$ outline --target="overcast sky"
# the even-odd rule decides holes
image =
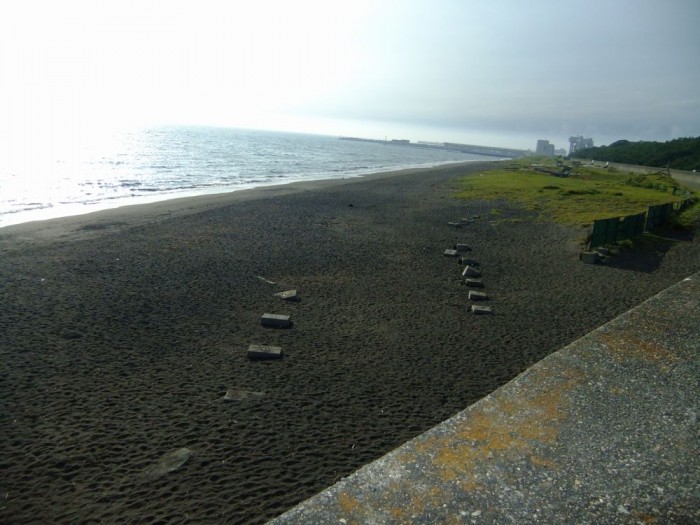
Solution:
[[[549,139],[558,147],[568,147],[568,136],[578,134],[592,137],[598,146],[617,140],[667,140],[683,136],[700,136],[700,0],[420,0],[222,1],[194,0],[16,1],[2,2],[0,18],[0,133],[29,136],[40,128],[62,135],[118,126],[161,124],[208,124],[384,138],[449,141],[534,149],[537,138]]]

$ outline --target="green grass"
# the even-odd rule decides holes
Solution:
[[[533,159],[524,159],[480,174],[466,177],[461,180],[457,196],[464,199],[495,200],[501,198],[535,212],[541,220],[549,220],[570,225],[587,225],[598,219],[628,215],[642,212],[652,205],[680,201],[681,197],[672,195],[673,187],[678,185],[670,177],[651,175],[641,177],[625,173],[611,172],[602,168],[586,167],[574,167],[569,177],[560,177],[535,171],[530,165]],[[549,169],[558,169],[554,162],[538,159],[540,164]]]
[[[685,210],[680,214],[672,219],[672,224],[679,228],[687,230],[694,230],[700,227],[700,201],[698,201],[689,208]]]

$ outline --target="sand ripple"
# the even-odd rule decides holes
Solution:
[[[2,381],[0,385],[0,523],[262,523],[492,391],[541,358],[698,269],[698,241],[673,242],[665,254],[614,267],[581,265],[570,242],[585,232],[533,222],[516,210],[504,208],[495,222],[486,218],[456,230],[446,224],[465,215],[465,203],[449,199],[449,173],[444,169],[423,174],[331,186],[312,192],[271,196],[149,224],[85,230],[84,240],[27,243],[3,233],[0,263]],[[473,247],[470,257],[478,260],[493,316],[471,316],[459,265],[442,251],[462,241]],[[245,357],[250,343],[283,347],[284,359],[253,363]],[[290,315],[295,327],[285,330],[266,329],[258,322],[264,311]],[[286,303],[271,294],[297,288],[303,301]],[[265,394],[224,402],[224,396],[232,390]]]

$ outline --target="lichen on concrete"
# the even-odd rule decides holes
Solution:
[[[681,282],[547,358],[489,396],[272,521],[277,525],[318,523],[371,524],[414,523],[700,523],[700,449],[697,415],[700,410],[700,273]]]

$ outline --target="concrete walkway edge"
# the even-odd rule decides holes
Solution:
[[[700,409],[700,272],[667,289],[545,359],[477,403],[269,522],[278,525],[298,524],[485,523],[622,523],[700,523],[700,433],[697,420]]]

